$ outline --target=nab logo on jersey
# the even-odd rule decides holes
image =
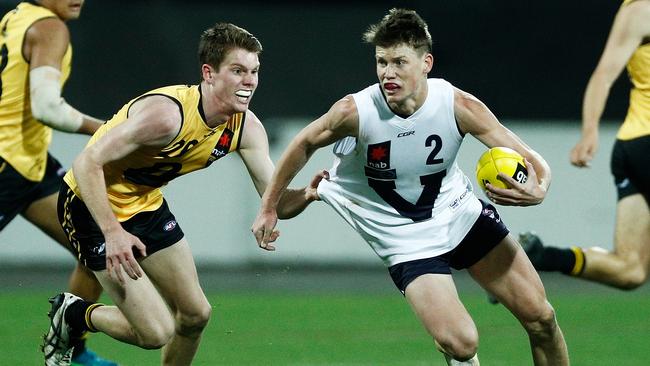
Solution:
[[[375,144],[369,144],[367,152],[367,166],[377,169],[390,169],[390,152],[391,140]]]
[[[412,135],[414,135],[415,131],[410,131],[406,132],[400,133],[397,135],[397,138],[404,137]]]
[[[211,153],[206,166],[209,166],[210,164],[226,155],[230,150],[234,134],[233,132],[228,129],[224,129],[224,130],[217,142]]]

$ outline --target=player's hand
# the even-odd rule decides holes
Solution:
[[[122,272],[125,272],[131,279],[136,280],[142,276],[143,272],[139,264],[132,253],[135,246],[142,256],[146,256],[146,247],[137,237],[120,228],[115,232],[105,236],[106,260],[106,266],[109,276],[117,280],[122,284],[126,283]]]
[[[599,141],[598,133],[597,131],[594,133],[584,134],[580,140],[573,148],[570,153],[570,160],[573,165],[577,167],[589,167],[590,163],[598,149]]]
[[[252,226],[251,230],[260,248],[269,251],[273,251],[277,248],[271,244],[279,237],[280,233],[279,231],[274,229],[277,223],[277,212],[274,210],[266,210],[262,209],[259,212]]]
[[[320,197],[318,196],[317,189],[320,182],[324,179],[329,180],[330,176],[328,170],[321,170],[316,173],[312,179],[309,185],[305,189],[305,195],[307,202],[310,202],[320,200]]]
[[[486,184],[486,195],[491,201],[497,204],[507,206],[529,206],[538,204],[542,202],[546,194],[546,190],[540,185],[533,165],[525,158],[526,168],[528,172],[526,183],[520,183],[511,177],[503,173],[499,173],[498,177],[507,184],[511,188],[505,189],[496,187],[490,184]]]

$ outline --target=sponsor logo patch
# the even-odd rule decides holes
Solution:
[[[210,164],[226,155],[230,150],[232,142],[234,136],[234,132],[226,128],[222,133],[211,153],[208,159],[206,166],[209,166]]]
[[[390,169],[390,154],[391,140],[375,144],[369,144],[367,152],[367,166],[377,169]]]
[[[163,230],[168,232],[173,230],[177,225],[177,222],[174,220],[170,220],[163,226]]]

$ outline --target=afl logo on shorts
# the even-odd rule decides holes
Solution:
[[[174,220],[170,220],[163,226],[163,230],[168,232],[173,230],[177,225],[177,222]]]

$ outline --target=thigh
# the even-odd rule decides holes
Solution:
[[[159,251],[141,260],[140,263],[144,270],[149,276],[172,309],[185,313],[199,313],[209,304],[200,286],[195,265],[190,248],[186,239],[182,239],[173,245]]]
[[[620,200],[617,205],[617,213],[615,233],[615,251],[618,255],[631,261],[638,261],[646,270],[647,274],[650,270],[650,210],[644,197],[640,194],[635,194],[626,197]]]
[[[536,319],[540,313],[547,307],[545,290],[540,278],[521,247],[512,236],[508,235],[491,251],[483,258],[468,269],[473,278],[484,288],[493,295],[521,321]]]
[[[33,202],[22,212],[22,216],[28,221],[37,227],[50,237],[65,247],[72,252],[74,252],[65,234],[57,217],[57,208],[58,192],[56,192]]]
[[[94,271],[97,278],[106,292],[136,332],[136,334],[156,334],[161,325],[168,324],[173,327],[173,318],[165,302],[157,291],[146,272],[141,277],[136,280],[131,279],[126,273],[121,273],[126,282],[122,284],[109,275],[105,269],[100,271]],[[119,270],[123,270],[120,266]]]
[[[475,331],[475,326],[471,318],[459,298],[451,275],[441,274],[425,274],[418,277],[414,280],[406,287],[405,296],[409,303],[420,320],[425,326],[429,333],[436,339],[440,339],[452,333],[460,331],[467,332],[469,329]]]

